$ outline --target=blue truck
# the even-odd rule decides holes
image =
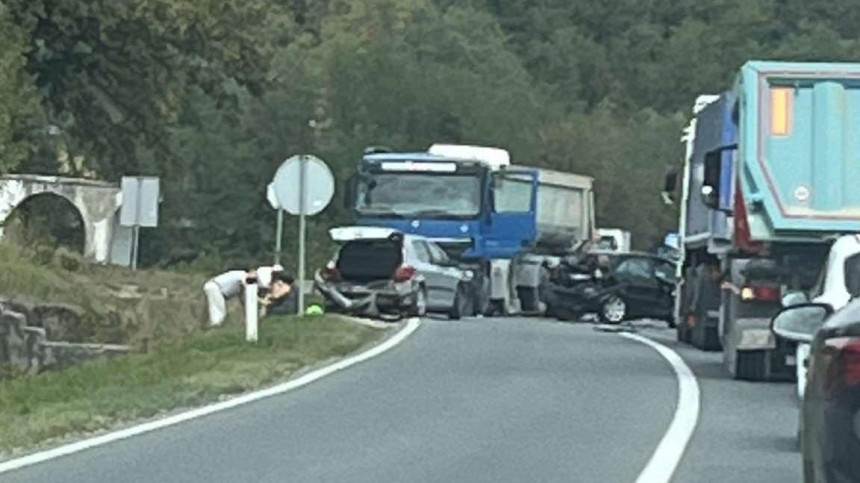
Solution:
[[[769,327],[770,318],[782,307],[782,299],[788,292],[801,291],[814,294],[822,279],[828,252],[835,239],[860,231],[860,139],[860,64],[763,62],[751,60],[742,66],[732,89],[719,95],[699,96],[694,107],[694,117],[681,138],[687,147],[681,186],[679,230],[681,254],[675,312],[678,338],[704,349],[722,349],[727,370],[736,378],[751,380],[790,377],[797,363],[792,347],[775,338]],[[664,198],[671,201],[679,178],[670,172],[664,188]]]
[[[436,144],[425,152],[390,152],[384,149],[368,149],[358,164],[358,170],[348,183],[346,200],[358,225],[387,227],[433,239],[456,261],[474,268],[473,296],[477,313],[534,313],[543,311],[539,290],[545,260],[568,253],[592,237],[594,221],[593,180],[589,177],[543,169],[512,165],[507,151],[488,147]]]

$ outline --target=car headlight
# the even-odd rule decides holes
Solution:
[[[464,270],[462,274],[462,279],[465,281],[471,281],[474,277],[474,272],[471,270]]]

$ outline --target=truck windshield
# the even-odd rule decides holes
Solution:
[[[478,215],[480,208],[481,193],[479,175],[457,175],[433,173],[384,173],[371,175],[360,182],[357,189],[356,210],[363,215],[382,215],[443,217],[448,216],[465,217]]]

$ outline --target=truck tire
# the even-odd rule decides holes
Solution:
[[[533,313],[538,311],[540,306],[540,302],[538,289],[533,287],[517,287],[516,292],[521,304],[521,311],[526,312]]]
[[[708,314],[719,309],[721,294],[719,287],[713,280],[710,273],[711,266],[704,264],[698,264],[693,272],[692,285],[688,302],[696,307],[690,307],[696,316],[696,326],[688,327],[689,333],[688,338],[692,346],[704,351],[718,350],[720,346],[719,342],[718,323],[712,325]]]
[[[676,323],[676,339],[680,342],[689,344],[691,341],[690,328],[688,324],[688,317],[690,302],[692,298],[692,291],[696,284],[696,271],[695,267],[687,267],[684,274],[683,281],[679,290],[676,291],[676,296],[681,298],[678,311]]]
[[[682,321],[677,324],[676,329],[676,338],[678,342],[689,344],[690,342],[690,334],[689,329],[686,321]]]
[[[751,381],[764,381],[767,377],[767,372],[768,352],[763,350],[755,350],[751,351],[737,351],[736,355],[735,379]]]
[[[471,299],[468,288],[461,284],[458,286],[452,306],[449,312],[449,319],[454,320],[459,320],[463,317],[472,315],[474,303]]]

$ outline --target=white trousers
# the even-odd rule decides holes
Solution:
[[[207,301],[209,316],[209,321],[211,326],[218,326],[222,324],[226,318],[227,313],[226,302],[225,298],[218,284],[213,281],[209,281],[204,284],[203,288]]]

